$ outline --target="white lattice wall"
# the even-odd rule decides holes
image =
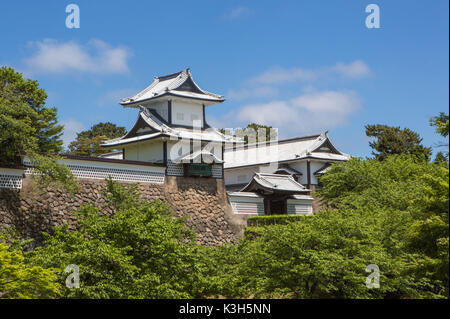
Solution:
[[[110,176],[114,180],[120,181],[139,182],[164,183],[164,172],[145,171],[139,170],[126,169],[116,168],[106,168],[92,167],[80,165],[67,165],[68,167],[77,178],[100,179],[104,179]]]
[[[212,177],[217,178],[223,178],[222,169],[222,164],[215,164],[213,165],[212,166]]]
[[[170,176],[184,176],[184,169],[182,164],[177,164],[171,161],[168,161],[167,164],[167,175]]]
[[[64,159],[59,161],[62,164],[66,165],[77,178],[96,179],[105,179],[110,177],[114,180],[118,181],[133,182],[164,183],[165,177],[165,167],[139,165],[129,164],[101,162],[85,160]],[[32,174],[32,169],[28,167],[26,174]]]
[[[167,168],[167,175],[170,176],[184,176],[184,171],[183,164],[178,164],[171,161],[168,161]],[[212,166],[212,177],[217,178],[223,178],[222,168],[222,164],[215,164],[213,165]]]
[[[0,168],[0,188],[18,189],[22,189],[23,170],[16,169]]]

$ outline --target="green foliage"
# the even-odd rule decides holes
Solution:
[[[435,156],[433,163],[440,165],[448,166],[448,154],[447,156],[442,153],[443,152],[438,152]]]
[[[21,73],[15,72],[12,68],[6,67],[0,67],[0,163],[15,164],[20,164],[20,154],[26,152],[30,152],[50,154],[55,154],[61,151],[62,142],[60,138],[62,134],[63,127],[57,123],[57,112],[56,108],[49,108],[45,106],[47,96],[44,90],[39,87],[38,82],[23,78]]]
[[[436,132],[442,136],[443,137],[447,137],[448,139],[449,133],[449,115],[445,114],[444,112],[440,112],[438,116],[432,117],[430,120],[430,126],[434,126],[436,130]],[[440,152],[436,154],[435,162],[438,162],[443,163],[444,161],[448,163],[448,159],[449,153],[445,151],[445,155]],[[439,147],[447,147],[447,150],[449,145],[447,139],[447,142],[438,144]]]
[[[243,129],[236,129],[233,133],[233,136],[239,138],[243,138],[244,144],[260,142],[269,141],[277,139],[277,131],[272,128],[272,126],[268,126],[252,123],[247,125],[247,127]],[[232,135],[232,133],[224,129],[218,130],[223,134]]]
[[[69,144],[69,150],[70,154],[74,155],[91,156],[97,156],[108,152],[108,150],[100,146],[106,140],[115,138],[120,137],[126,134],[126,129],[123,127],[119,127],[111,123],[107,122],[105,123],[99,123],[93,126],[88,130],[78,133],[76,140]]]
[[[424,186],[423,193],[419,196],[413,202],[417,209],[413,212],[414,220],[411,226],[410,237],[408,243],[412,251],[421,253],[421,257],[418,269],[419,273],[430,278],[434,284],[434,289],[435,293],[441,293],[447,297],[449,294],[449,195],[449,172],[448,167],[438,167],[440,174],[426,174],[422,176],[422,181]],[[441,291],[441,286],[444,291]]]
[[[301,221],[284,225],[267,225],[258,237],[241,242],[231,263],[237,265],[223,276],[224,284],[231,293],[230,297],[281,298],[376,298],[405,296],[410,297],[416,296],[414,278],[407,275],[408,265],[403,256],[393,257],[389,255],[377,233],[373,229],[371,221],[366,219],[363,214],[356,212],[324,211],[318,215],[307,217]],[[368,274],[365,270],[368,264],[377,264],[381,269],[380,289],[369,289],[364,285]],[[222,274],[228,268],[225,264]],[[228,253],[231,257],[232,249]]]
[[[80,289],[63,288],[63,296],[70,298],[194,298],[202,296],[207,286],[202,278],[200,252],[202,248],[195,244],[195,238],[191,230],[185,227],[182,219],[174,219],[168,207],[158,200],[150,202],[139,200],[135,187],[127,189],[109,180],[107,185],[108,203],[117,210],[113,216],[103,216],[99,207],[85,206],[79,212],[79,230],[70,232],[67,227],[57,227],[53,236],[47,235],[45,245],[29,253],[29,263],[63,269],[70,264],[78,265],[80,272]],[[60,281],[64,281],[66,274],[60,273]]]
[[[373,221],[374,229],[382,241],[383,245],[392,256],[409,256],[411,263],[410,273],[415,276],[416,282],[420,284],[420,297],[448,297],[448,190],[448,167],[420,161],[415,156],[391,156],[382,162],[375,160],[362,160],[354,158],[346,163],[333,166],[321,179],[324,186],[318,194],[326,204],[340,211],[347,211],[366,212],[365,217]]]
[[[432,117],[430,120],[430,126],[434,126],[436,128],[436,132],[443,136],[443,137],[447,137],[449,134],[449,115],[444,113],[445,112],[440,112],[439,116]]]
[[[68,167],[57,162],[61,157],[57,155],[47,156],[31,152],[27,152],[27,157],[30,159],[33,166],[32,177],[37,187],[35,188],[41,192],[45,192],[50,187],[54,187],[63,186],[67,190],[72,193],[78,190],[78,185],[71,171]]]
[[[21,249],[9,247],[6,243],[0,240],[0,298],[50,298],[58,296],[60,286],[57,282],[57,269],[49,268],[48,269],[37,266],[25,266],[23,254]]]
[[[302,215],[265,215],[261,216],[253,216],[248,218],[247,222],[247,226],[260,226],[278,224],[285,224],[291,222],[302,220],[302,219],[306,217]]]
[[[419,134],[407,128],[403,129],[399,127],[392,127],[385,125],[381,125],[366,125],[366,135],[375,139],[368,144],[377,152],[371,152],[377,160],[383,160],[390,155],[399,154],[410,154],[422,159],[429,160],[431,155],[431,148],[428,148],[421,145],[422,140],[419,135]]]
[[[262,235],[265,229],[266,224],[265,226],[247,226],[245,229],[245,231],[244,235],[246,239],[252,239]]]
[[[346,163],[338,164],[334,164],[327,173],[320,178],[321,183],[325,186],[317,193],[323,202],[333,207],[354,208],[366,207],[381,208],[390,208],[404,210],[411,206],[412,200],[421,195],[423,188],[421,179],[424,174],[431,171],[434,174],[438,174],[438,169],[437,165],[431,165],[418,159],[413,156],[401,155],[403,156],[393,156],[387,157],[385,161],[381,162],[372,159],[364,160],[357,158],[353,158]]]
[[[0,164],[10,166],[22,165],[22,156],[26,155],[29,160],[35,164],[35,178],[42,185],[46,185],[50,182],[58,182],[70,190],[76,189],[76,185],[70,170],[57,163],[58,153],[61,149],[62,142],[60,138],[63,127],[57,124],[56,113],[56,108],[45,108],[46,92],[41,89],[36,81],[22,79],[22,75],[11,68],[3,67],[0,70]]]
[[[448,167],[428,163],[412,155],[388,156],[384,161],[353,159],[345,163],[335,164],[321,179],[323,186],[319,194],[324,200],[328,208],[313,216],[302,216],[294,222],[288,222],[290,218],[280,219],[274,216],[275,225],[255,226],[257,220],[272,222],[271,216],[250,218],[251,226],[246,229],[246,236],[239,244],[220,247],[211,251],[212,268],[216,269],[210,282],[221,296],[237,298],[437,298],[448,297]],[[365,270],[369,264],[377,264],[380,270],[380,288],[368,289],[365,284],[368,274]]]

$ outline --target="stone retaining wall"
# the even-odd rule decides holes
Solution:
[[[246,220],[233,214],[227,198],[223,179],[178,177],[166,176],[165,184],[140,183],[139,188],[143,199],[151,200],[158,198],[164,201],[171,206],[176,217],[187,216],[186,225],[194,227],[197,233],[199,243],[205,245],[217,245],[236,241],[243,233]],[[21,233],[24,238],[34,238],[37,243],[41,242],[41,231],[51,232],[52,226],[61,225],[66,222],[71,230],[76,228],[76,218],[70,213],[76,210],[82,205],[90,202],[99,205],[104,204],[105,200],[103,193],[106,184],[103,180],[79,179],[80,190],[76,194],[72,194],[60,189],[49,189],[40,192],[34,189],[32,179],[28,177],[23,180],[23,186],[21,190],[0,189],[0,228],[14,227]],[[105,214],[114,214],[111,208],[104,210]]]

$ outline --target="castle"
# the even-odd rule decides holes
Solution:
[[[158,188],[170,205],[182,207],[170,202],[174,197],[168,194],[168,190],[176,193],[180,185],[189,185],[189,189],[200,193],[206,189],[217,198],[222,208],[209,208],[212,215],[218,209],[223,220],[234,225],[242,225],[247,216],[270,214],[313,214],[317,202],[311,195],[319,186],[318,177],[326,172],[332,163],[349,160],[350,156],[337,150],[330,140],[326,132],[316,135],[246,144],[240,138],[225,134],[207,124],[205,108],[221,103],[225,100],[223,96],[205,91],[195,82],[189,69],[168,75],[156,77],[148,87],[134,95],[120,100],[122,107],[138,109],[137,120],[129,131],[122,137],[106,141],[102,146],[112,151],[98,157],[88,157],[67,155],[60,162],[68,167],[80,183],[101,181],[109,177],[123,183],[139,183],[149,189]],[[21,190],[32,169],[26,165],[19,168],[0,168],[0,188]],[[196,205],[194,200],[194,208],[182,208],[187,215],[195,213],[195,209],[205,211],[203,204]],[[199,202],[204,202],[200,197]]]

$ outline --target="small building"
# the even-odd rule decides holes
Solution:
[[[251,180],[242,190],[242,192],[254,192],[260,194],[264,200],[264,214],[304,214],[309,215],[313,213],[312,208],[312,203],[313,199],[310,195],[310,190],[300,184],[290,175],[278,174],[256,173]]]
[[[225,143],[233,143],[233,138],[221,133],[207,124],[205,114],[206,107],[224,102],[223,96],[204,91],[195,83],[189,69],[169,75],[156,77],[150,85],[140,92],[132,96],[121,100],[120,104],[125,107],[137,108],[139,112],[136,122],[125,136],[107,141],[101,146],[111,149],[120,150],[102,157],[119,157],[126,160],[160,163],[167,166],[166,175],[171,176],[191,176],[223,178],[223,158]]]
[[[332,163],[346,161],[350,159],[349,155],[341,152],[332,144],[327,132],[323,132],[325,133],[301,137],[282,139],[272,142],[263,142],[226,148],[224,155],[225,183],[228,190],[233,191],[241,189],[251,181],[256,173],[262,173],[287,175],[292,177],[295,181],[314,192],[319,185],[319,176],[325,173],[330,167]]]
[[[311,214],[319,208],[319,200],[312,197],[312,193],[320,187],[319,177],[328,171],[333,163],[346,161],[351,157],[339,151],[331,142],[327,132],[320,134],[294,138],[236,146],[225,149],[224,157],[225,163],[225,184],[230,195],[240,191],[245,193],[257,192],[264,207],[264,214]],[[240,207],[245,207],[245,199],[241,196],[238,205],[232,208],[238,213]],[[249,199],[249,203],[256,200]],[[258,210],[257,214],[262,214]]]

